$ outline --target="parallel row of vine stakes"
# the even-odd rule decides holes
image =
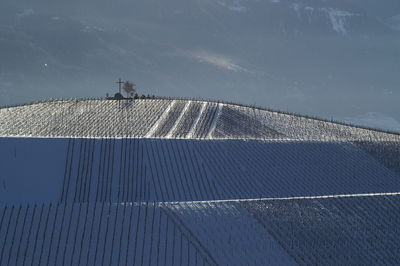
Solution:
[[[189,230],[166,208],[157,203],[147,203],[139,205],[134,203],[128,204],[88,203],[80,204],[21,205],[17,206],[11,205],[0,208],[0,235],[5,241],[0,242],[0,265],[23,265],[27,264],[42,265],[111,265],[154,264],[158,265],[164,263],[170,265],[216,265],[211,255]]]
[[[266,229],[299,264],[311,265],[323,261],[330,264],[353,263],[368,263],[373,260],[381,264],[397,265],[400,260],[398,249],[400,242],[398,237],[400,214],[399,206],[400,196],[376,196],[369,197],[333,198],[325,199],[305,200],[269,201],[240,202],[251,215],[261,223]],[[284,230],[289,223],[292,230]],[[297,222],[302,216],[302,223]],[[346,244],[351,243],[351,247]]]
[[[361,151],[350,149],[351,143],[333,143],[278,141],[271,142],[230,140],[218,141],[143,139],[69,139],[68,143],[64,183],[62,187],[60,202],[85,202],[89,201],[108,202],[151,201],[201,200],[269,197],[314,195],[315,193],[344,194],[350,193],[345,185],[354,183],[356,178],[362,175],[365,181],[357,189],[357,193],[385,192],[384,187],[391,191],[397,187],[396,173],[390,171],[369,155]],[[284,166],[279,172],[275,170],[278,158],[283,161]],[[312,163],[319,159],[314,156],[326,158],[323,165]],[[376,169],[380,169],[381,185],[375,179]],[[294,170],[299,160],[303,163],[301,168],[296,174]],[[313,172],[324,174],[325,178],[318,178]],[[284,153],[290,143],[292,152]],[[324,187],[323,191],[315,191],[316,186]],[[342,171],[352,168],[352,175]],[[245,175],[252,175],[252,180],[244,179]],[[301,158],[295,156],[293,152],[302,154]],[[281,191],[287,191],[284,196]],[[372,188],[369,184],[375,184]]]

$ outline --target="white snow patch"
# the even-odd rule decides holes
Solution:
[[[307,15],[308,21],[311,25],[313,19],[313,15],[315,10],[313,7],[308,6],[307,5],[304,9],[306,15]]]
[[[234,0],[230,2],[232,3],[227,3],[226,1],[222,0],[218,0],[217,3],[221,6],[225,7],[230,10],[236,12],[247,12],[249,9],[246,7],[242,5],[240,0]]]
[[[293,2],[292,7],[296,13],[296,14],[299,19],[301,19],[300,5],[298,3],[294,3]]]
[[[232,11],[239,12],[244,12],[248,11],[248,8],[241,6],[233,6],[228,8]]]
[[[193,201],[189,202],[192,204],[199,203],[212,203],[235,202],[244,202],[261,201],[265,201],[288,200],[298,200],[321,199],[344,198],[368,197],[389,196],[400,196],[400,192],[385,192],[381,193],[367,193],[347,194],[327,195],[313,196],[309,196],[287,197],[279,197],[263,198],[245,199],[219,200],[197,201]],[[167,202],[171,204],[176,203],[181,203],[179,202]]]
[[[338,33],[344,35],[348,34],[346,27],[347,19],[356,15],[346,11],[339,10],[332,8],[320,8],[319,10],[323,11],[323,12],[327,13],[328,16],[332,25],[333,30]]]
[[[22,12],[18,13],[17,12],[17,17],[19,18],[23,18],[27,16],[33,15],[34,14],[34,10],[31,8],[26,8],[28,9],[24,9]]]

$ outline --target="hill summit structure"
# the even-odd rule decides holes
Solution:
[[[0,109],[0,265],[298,265],[355,265],[376,264],[395,265],[400,263],[400,135],[252,107],[210,101],[165,99],[103,100],[59,100]]]

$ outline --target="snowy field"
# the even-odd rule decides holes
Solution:
[[[263,201],[241,202],[245,207],[268,231],[299,264],[316,265],[320,264],[329,265],[368,265],[372,264],[391,265],[398,265],[400,261],[399,251],[400,241],[399,235],[400,225],[400,196],[375,196],[373,197],[353,197],[318,199]]]
[[[380,163],[376,159],[353,144],[342,142],[335,143],[302,141],[216,140],[160,139],[110,139],[12,138],[0,138],[0,159],[2,163],[2,174],[0,178],[0,202],[16,204],[23,203],[72,202],[76,203],[93,202],[191,201],[311,196],[346,194],[396,192],[400,191],[400,180],[397,174]]]
[[[11,205],[0,208],[0,240],[0,265],[7,265],[196,265],[315,265],[319,264],[338,265],[365,265],[374,262],[386,265],[396,265],[400,260],[398,233],[400,229],[400,196],[385,196],[363,197],[354,197],[315,199],[295,199],[277,200],[181,203],[152,203],[112,204],[104,203],[47,204]]]
[[[253,108],[213,102],[153,99],[117,102],[112,100],[56,101],[0,109],[0,265],[298,265],[364,265],[369,264],[396,265],[400,263],[398,233],[400,229],[400,139],[399,135]]]

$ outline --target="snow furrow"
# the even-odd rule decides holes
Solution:
[[[159,119],[153,126],[145,136],[145,138],[150,138],[154,136],[154,134],[158,128],[166,118],[168,115],[170,111],[176,103],[176,100],[173,100],[169,106],[167,108]]]
[[[328,195],[310,196],[288,197],[270,197],[262,198],[264,197],[258,198],[238,199],[218,200],[214,200],[194,201],[190,201],[190,204],[213,203],[223,203],[246,202],[269,201],[279,201],[292,200],[327,199],[351,198],[366,197],[379,197],[396,196],[400,196],[400,192],[389,192],[387,193],[369,193],[347,194]],[[162,204],[182,204],[181,200],[174,202],[167,202]],[[120,204],[125,204],[124,202]]]
[[[218,108],[213,120],[206,138],[208,139],[212,139],[212,135],[216,127],[217,123],[218,120],[221,114],[222,108],[223,108],[223,104],[221,103],[219,103],[217,108]]]
[[[169,132],[165,137],[166,138],[171,138],[173,135],[179,124],[182,119],[182,118],[187,111],[189,107],[190,106],[192,101],[188,101],[185,105],[185,106],[181,113],[175,122],[174,126],[173,126]]]
[[[202,106],[189,132],[186,137],[186,138],[190,139],[193,138],[195,131],[196,128],[200,120],[202,115],[203,115],[205,109],[206,109],[207,104],[205,101],[202,105]]]

